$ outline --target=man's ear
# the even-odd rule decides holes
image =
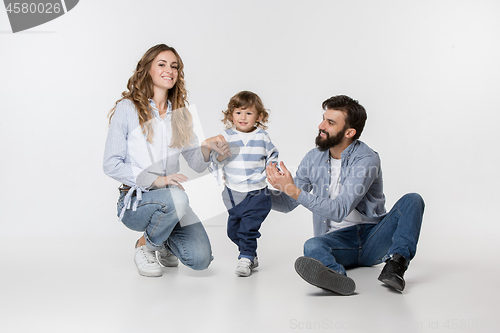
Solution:
[[[350,128],[346,130],[345,137],[349,139],[353,138],[356,134],[356,129],[352,128]]]

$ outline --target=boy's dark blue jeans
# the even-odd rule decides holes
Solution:
[[[266,188],[245,193],[233,191],[225,186],[222,196],[229,214],[227,228],[227,232],[228,236],[238,247],[240,254],[239,258],[246,257],[252,261],[257,255],[256,251],[257,247],[257,239],[261,235],[259,231],[261,225],[271,210],[271,199],[269,191],[267,187]]]

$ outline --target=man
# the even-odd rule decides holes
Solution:
[[[346,275],[345,267],[370,266],[386,262],[378,279],[387,285],[399,291],[405,288],[404,273],[415,254],[424,210],[424,203],[420,195],[414,193],[403,196],[394,206],[390,212],[386,213],[380,160],[378,154],[358,139],[362,132],[367,117],[365,109],[354,99],[342,95],[333,97],[323,102],[323,119],[319,126],[319,133],[316,139],[316,148],[308,152],[300,164],[294,180],[284,164],[280,163],[281,172],[275,164],[270,164],[267,169],[269,183],[282,192],[272,191],[273,209],[283,212],[289,212],[300,204],[313,212],[314,237],[304,243],[304,256],[297,259],[295,263],[295,269],[302,278],[313,285],[343,295],[351,295],[355,289],[355,282]]]

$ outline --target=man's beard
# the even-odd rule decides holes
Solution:
[[[339,132],[338,132],[336,136],[332,137],[331,137],[329,133],[325,131],[319,130],[319,133],[315,140],[316,145],[319,150],[321,151],[325,151],[341,143],[345,133],[345,129],[344,129]],[[321,138],[321,133],[324,133],[328,136],[325,138]]]

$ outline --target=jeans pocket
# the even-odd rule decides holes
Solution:
[[[121,192],[117,203],[117,216],[120,216],[122,209],[123,211],[124,203],[124,198],[126,194],[126,192]]]

